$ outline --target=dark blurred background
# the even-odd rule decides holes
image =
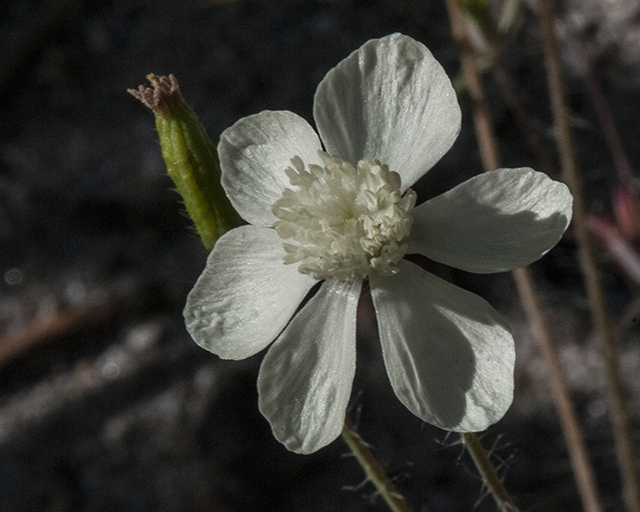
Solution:
[[[185,331],[181,314],[185,298],[207,258],[166,175],[151,113],[125,91],[144,83],[146,74],[173,74],[214,141],[236,119],[265,109],[294,111],[311,121],[314,89],[327,71],[368,39],[399,31],[426,43],[453,79],[458,75],[458,52],[452,41],[444,2],[433,0],[242,0],[226,2],[199,0],[10,0],[0,6],[0,472],[0,511],[362,511],[387,510],[340,439],[310,457],[292,454],[277,443],[257,409],[256,375],[262,354],[241,362],[223,361],[196,346]],[[618,181],[578,63],[566,40],[578,41],[596,71],[633,166],[640,164],[640,13],[635,0],[575,0],[558,3],[573,124],[591,210],[604,217],[611,216],[610,193]],[[349,414],[416,512],[495,511],[457,437],[421,423],[395,400],[383,368],[371,309],[360,308],[358,367]],[[516,398],[507,416],[482,437],[522,510],[571,512],[582,510],[546,380],[545,367],[525,320],[510,275],[478,276],[444,270],[447,278],[484,296],[508,318],[517,340]],[[533,268],[554,332],[608,511],[624,510],[608,417],[599,342],[594,339],[571,232],[557,247]],[[524,3],[503,48],[502,66],[512,78],[533,128],[554,161],[553,136],[535,2]],[[636,440],[640,415],[640,352],[632,307],[638,290],[603,251],[601,256],[612,312],[621,332],[621,349]],[[462,94],[463,128],[456,145],[417,187],[421,201],[481,171],[467,95]],[[539,156],[527,147],[515,115],[490,73],[485,81],[504,165],[544,168]]]

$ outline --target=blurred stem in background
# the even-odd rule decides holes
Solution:
[[[583,194],[582,181],[578,171],[577,162],[569,120],[569,115],[563,81],[560,52],[556,30],[553,0],[541,0],[539,12],[543,33],[545,60],[554,117],[555,132],[559,147],[563,174],[574,196],[574,227],[579,247],[580,260],[585,279],[590,306],[598,333],[603,343],[603,349],[608,381],[612,424],[622,479],[624,497],[628,512],[640,512],[640,489],[638,485],[638,477],[623,385],[619,363],[617,343],[607,310],[606,299],[587,222],[587,212]]]
[[[540,346],[547,363],[551,387],[563,428],[564,435],[567,443],[577,484],[585,509],[589,512],[602,512],[603,508],[597,487],[592,466],[588,457],[583,434],[577,420],[576,416],[559,362],[557,352],[546,317],[543,311],[530,272],[526,267],[513,272],[520,296],[534,335]],[[462,69],[466,87],[472,100],[476,133],[485,172],[499,168],[500,164],[495,137],[478,69],[476,56],[469,40],[466,15],[457,0],[446,0],[451,21],[453,37],[460,49]],[[494,491],[484,475],[483,470],[473,458],[478,468],[499,506],[503,501],[503,497]]]

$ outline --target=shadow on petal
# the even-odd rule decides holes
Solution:
[[[477,176],[416,207],[413,213],[414,222],[408,253],[419,253],[441,263],[470,272],[481,273],[503,272],[526,266],[544,255],[559,241],[569,224],[572,214],[572,198],[566,186],[530,169],[502,169]]]
[[[416,415],[426,421],[444,429],[458,431],[479,431],[501,418],[512,401],[514,353],[512,336],[497,312],[485,301],[476,295],[452,285],[408,262],[403,262],[399,276],[371,278],[372,294],[377,314],[385,364],[394,391],[403,404]]]

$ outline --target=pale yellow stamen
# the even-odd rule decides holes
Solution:
[[[274,225],[280,237],[291,242],[283,242],[286,253],[284,264],[299,263],[299,271],[317,279],[367,277],[373,272],[384,275],[397,273],[397,264],[407,250],[406,240],[411,228],[411,211],[415,205],[416,195],[410,188],[401,196],[401,178],[377,160],[360,160],[356,169],[347,162],[320,152],[324,166],[310,164],[307,171],[301,158],[297,156],[291,160],[292,166],[285,170],[292,187],[285,189],[281,198],[272,205],[272,212],[279,219]]]

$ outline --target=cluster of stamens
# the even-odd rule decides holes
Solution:
[[[310,164],[307,171],[301,158],[296,156],[291,160],[292,166],[285,170],[292,188],[285,189],[281,198],[272,205],[272,212],[279,220],[273,225],[280,237],[291,242],[283,242],[285,265],[300,262],[299,272],[312,275],[316,279],[367,277],[373,272],[384,275],[397,273],[397,264],[407,250],[406,240],[410,232],[412,220],[410,212],[415,205],[416,193],[410,189],[401,195],[401,179],[398,173],[391,171],[377,160],[360,160],[356,168],[339,158],[320,152],[324,166]]]

